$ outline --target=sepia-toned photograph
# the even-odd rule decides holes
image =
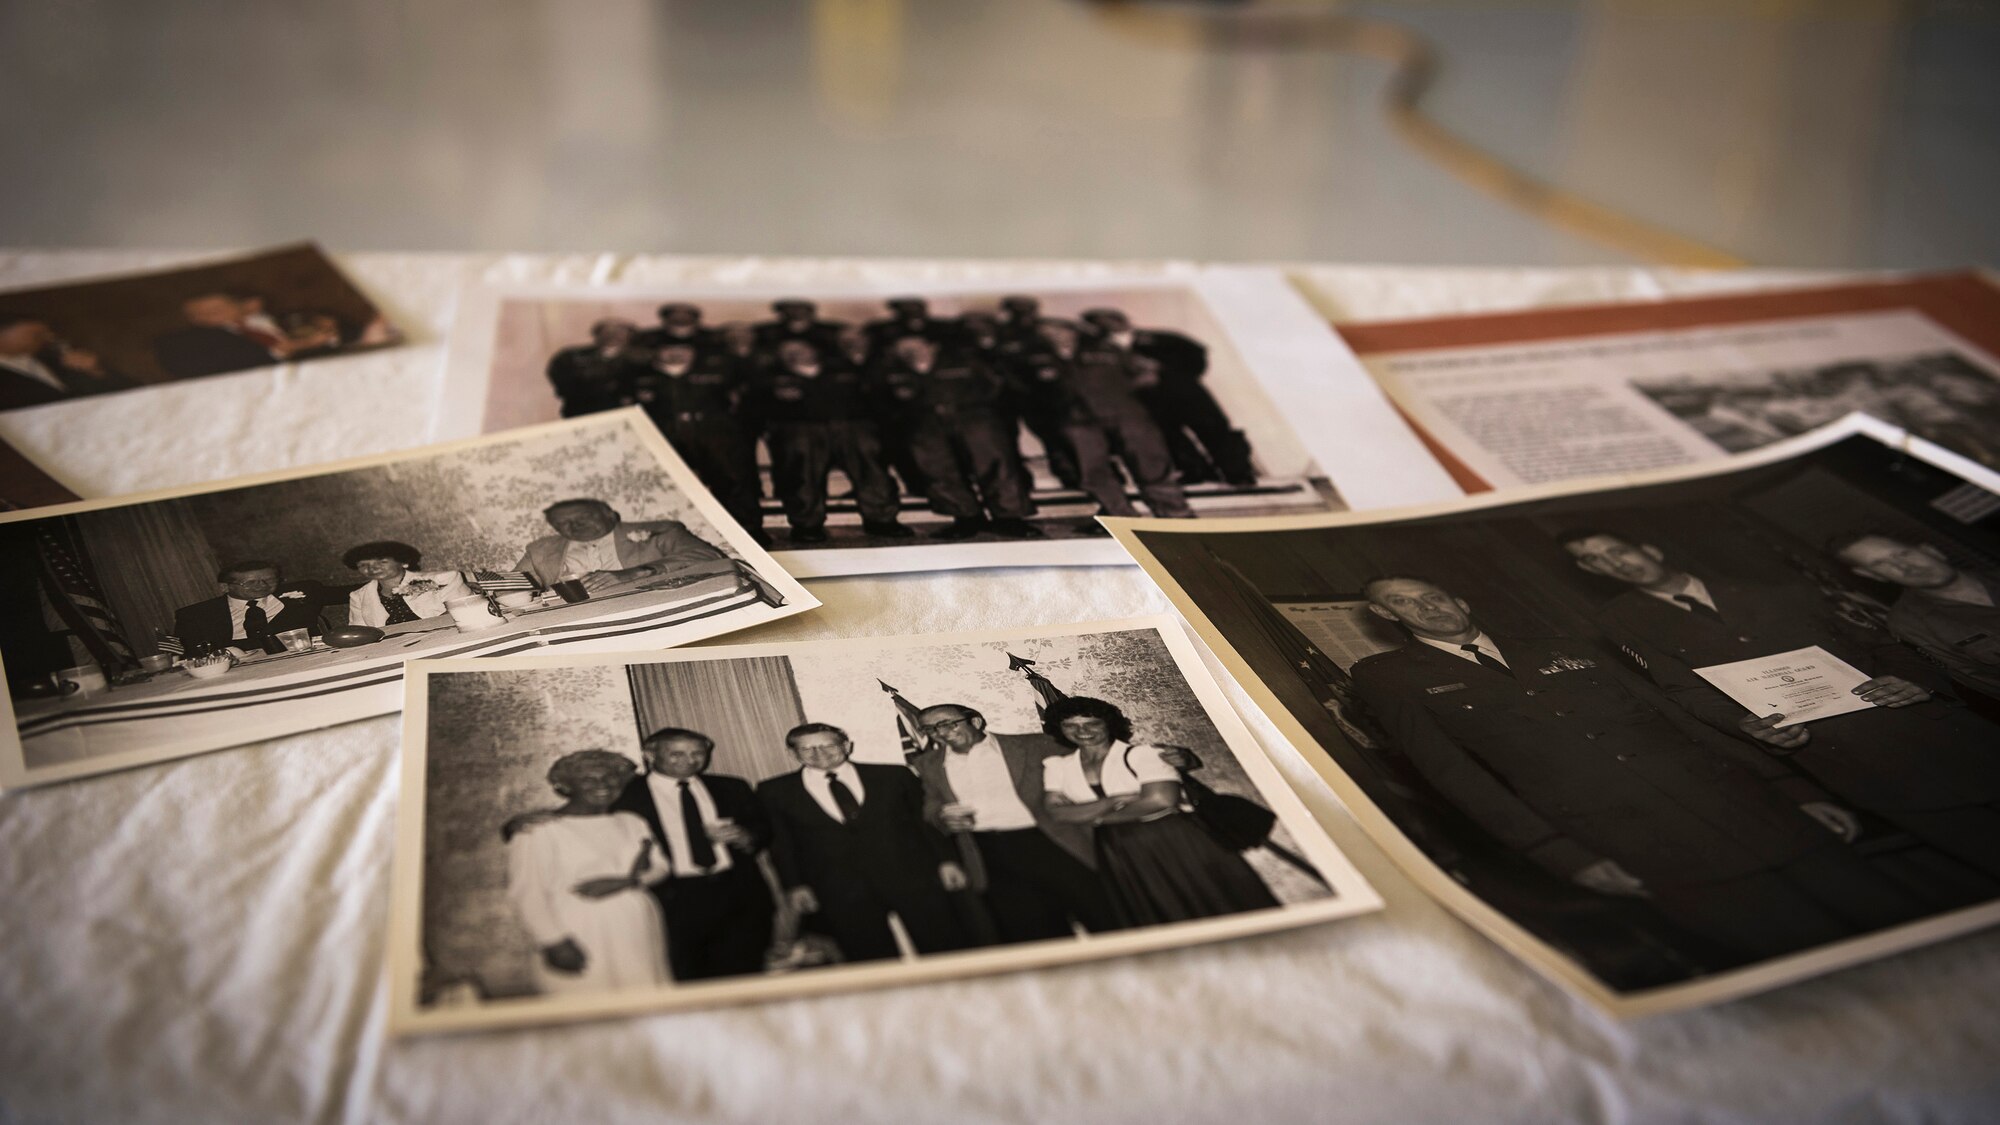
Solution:
[[[1269,359],[1260,371],[1216,301],[1194,279],[964,289],[719,292],[472,289],[463,298],[438,436],[452,436],[631,405],[641,407],[743,527],[802,575],[968,566],[1122,562],[1096,521],[1097,515],[1208,518],[1345,509],[1344,489],[1306,436],[1348,457],[1400,441],[1421,457],[1413,438],[1326,327],[1273,272],[1239,270],[1234,286],[1211,285],[1250,307]],[[1291,376],[1308,388],[1298,409],[1273,401],[1263,377]],[[1358,388],[1363,407],[1338,405]]]
[[[636,410],[397,454],[155,494],[0,514],[0,565],[7,575],[0,641],[14,735],[0,745],[0,785],[10,788],[93,774],[396,711],[404,661],[429,656],[484,656],[557,647],[589,651],[667,647],[788,616],[819,604],[734,525]]]
[[[378,308],[313,244],[300,244],[247,256],[152,272],[0,292],[0,411],[182,380],[354,352],[399,343],[403,337]]]
[[[1528,500],[1494,500],[1324,521],[1247,521],[1189,534],[1155,521],[1118,523],[1114,530],[1383,845],[1423,886],[1520,957],[1618,1015],[1640,1015],[1739,996],[1990,924],[2000,917],[2000,504],[1994,475],[1933,445],[1905,453],[1896,428],[1854,417],[1834,429],[1752,455],[1753,466],[1678,472],[1625,488],[1547,487]]]
[[[1281,930],[1374,910],[1380,902],[1299,804],[1232,713],[1177,624],[1164,617],[1044,630],[716,648],[641,657],[426,660],[411,665],[391,938],[392,1026],[400,1032],[502,1026],[798,995],[1063,963]]]

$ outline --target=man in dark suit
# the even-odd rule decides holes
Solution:
[[[765,364],[777,361],[779,346],[788,340],[803,340],[823,354],[834,352],[840,333],[848,326],[842,322],[822,319],[814,302],[798,298],[784,298],[772,302],[773,320],[754,325],[757,354]]]
[[[161,368],[174,377],[202,376],[274,364],[330,352],[342,345],[342,331],[333,317],[322,315],[303,317],[300,324],[288,329],[266,312],[262,298],[244,293],[218,292],[198,295],[183,302],[182,309],[189,326],[158,337],[153,348]]]
[[[1391,739],[1438,792],[1501,843],[1556,876],[1599,894],[1646,897],[1668,921],[1710,943],[1709,957],[1731,964],[1782,955],[1907,921],[1927,908],[1854,857],[1831,830],[1852,820],[1818,790],[1771,761],[1688,720],[1592,642],[1564,637],[1533,639],[1492,636],[1479,625],[1466,602],[1422,577],[1384,576],[1363,588],[1374,614],[1404,626],[1409,644],[1359,661],[1351,671],[1358,695],[1382,720]]]
[[[933,316],[926,299],[912,296],[888,298],[884,303],[890,316],[867,322],[865,329],[869,336],[873,353],[880,359],[886,360],[893,352],[898,341],[912,337],[926,339],[936,348],[943,348],[955,341],[956,334],[954,322]]]
[[[950,517],[953,523],[931,534],[947,541],[964,540],[988,529],[1007,538],[1040,539],[1045,534],[1027,521],[1034,511],[1028,476],[1019,459],[1014,420],[1007,411],[1007,386],[1003,378],[984,363],[962,351],[943,353],[922,334],[899,338],[879,383],[895,429],[906,436],[911,454],[927,483],[927,499],[933,512]]]
[[[1864,577],[1901,588],[1888,613],[1887,626],[1899,638],[1945,669],[1969,695],[1967,703],[1976,707],[1983,703],[1989,719],[2000,712],[2000,575],[1960,566],[1934,542],[1871,530],[1839,535],[1827,543],[1827,551]]]
[[[966,887],[964,870],[948,858],[944,838],[923,819],[923,787],[904,766],[852,763],[852,743],[841,729],[822,723],[805,723],[788,732],[786,743],[802,769],[765,780],[757,789],[772,826],[771,855],[791,905],[802,914],[820,913],[848,961],[894,958],[899,954],[887,917],[893,911],[918,952],[931,953],[963,948],[969,943],[946,892]]]
[[[1852,806],[1874,813],[1938,850],[2000,880],[2000,729],[1963,706],[1932,694],[1947,687],[1948,677],[1887,634],[1837,619],[1818,590],[1803,584],[1776,585],[1697,576],[1670,564],[1660,549],[1615,532],[1581,528],[1558,537],[1579,568],[1631,586],[1599,609],[1598,620],[1606,635],[1642,660],[1650,677],[1687,711],[1727,735],[1754,740]],[[1875,706],[1780,729],[1782,714],[1756,717],[1695,673],[1694,669],[1781,654],[1815,645],[1871,677],[1852,691]]]
[[[1209,365],[1206,346],[1185,335],[1163,330],[1135,330],[1123,311],[1105,308],[1085,311],[1081,317],[1089,332],[1104,344],[1126,351],[1153,368],[1157,379],[1139,393],[1141,399],[1152,413],[1184,481],[1190,483],[1220,479],[1242,486],[1258,483],[1249,443],[1243,432],[1237,429],[1202,381]],[[1190,432],[1201,443],[1198,450],[1188,436]]]
[[[174,631],[190,654],[227,647],[276,653],[285,651],[276,634],[303,627],[315,636],[324,631],[323,612],[329,605],[344,604],[346,591],[308,580],[285,585],[278,563],[251,558],[226,565],[217,574],[224,594],[176,610]]]
[[[95,353],[62,343],[47,322],[30,317],[0,315],[0,411],[93,394],[126,389],[132,385],[130,380],[108,371]]]
[[[560,415],[569,418],[614,409],[626,403],[626,388],[639,366],[638,350],[634,344],[636,328],[630,321],[607,317],[591,325],[591,344],[562,348],[552,356],[547,367],[547,377],[560,402]]]
[[[770,825],[749,783],[739,778],[706,773],[714,743],[705,734],[671,726],[650,734],[641,745],[648,771],[632,779],[610,807],[644,818],[672,865],[672,876],[651,886],[665,916],[671,969],[675,980],[686,981],[761,972],[772,934],[775,906],[756,858],[770,840]]]
[[[1050,818],[1044,804],[1044,759],[1072,752],[1044,733],[1008,734],[987,731],[984,715],[960,703],[925,707],[918,718],[931,746],[909,760],[924,786],[924,818],[944,833],[966,833],[976,847],[986,881],[982,898],[1002,942],[1019,942],[1072,936],[1074,923],[1095,933],[1116,927],[1095,869],[1096,858],[1089,826],[1063,823]]]
[[[719,332],[703,324],[703,314],[698,306],[685,302],[668,302],[657,309],[658,323],[655,327],[644,330],[632,338],[632,345],[649,354],[670,344],[679,343],[701,348],[717,346],[722,342]]]

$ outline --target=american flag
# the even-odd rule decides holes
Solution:
[[[498,571],[481,569],[474,571],[471,577],[474,585],[484,592],[491,593],[514,591],[533,591],[539,589],[539,585],[529,573],[518,571]]]
[[[185,645],[176,635],[163,633],[158,635],[156,642],[156,648],[158,652],[176,656],[185,656]]]
[[[109,607],[81,541],[79,529],[72,517],[45,520],[36,532],[45,590],[58,615],[105,671],[134,667],[137,659],[123,635],[122,627]]]
[[[878,679],[878,683],[883,691],[890,695],[897,714],[897,725],[902,747],[906,760],[929,748],[929,738],[922,734],[918,708],[912,704],[895,688]]]
[[[1048,707],[1067,697],[1065,693],[1035,669],[1035,661],[1023,658],[1008,652],[1009,671],[1021,671],[1037,695],[1036,708],[1038,715],[1043,715]]]

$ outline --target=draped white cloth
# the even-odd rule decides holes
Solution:
[[[1618,1026],[1596,1017],[1430,902],[1372,849],[1309,769],[1254,716],[1250,722],[1311,809],[1388,901],[1385,914],[1318,929],[1104,963],[765,1005],[520,1031],[386,1042],[382,969],[401,719],[389,717],[0,799],[0,1119],[488,1123],[562,1116],[597,1121],[1098,1121],[1982,1120],[2000,1100],[1993,990],[2000,973],[2000,933],[1980,934],[1712,1010]],[[342,260],[417,341],[407,347],[0,415],[0,432],[91,496],[368,454],[422,443],[454,287],[467,267],[512,280],[741,282],[752,277],[909,276],[910,265],[544,256],[488,257],[355,255]],[[1134,568],[915,574],[813,583],[826,608],[757,631],[756,641],[985,628],[1170,611]],[[1771,277],[1673,275],[1629,269],[1512,271],[1327,268],[1301,272],[1322,309],[1349,318],[1401,317],[1742,287]],[[0,256],[0,285],[140,267],[166,259],[97,253]],[[1000,266],[915,266],[943,278]]]

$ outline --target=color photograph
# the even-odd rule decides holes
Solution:
[[[400,343],[403,337],[378,308],[313,244],[300,245],[161,271],[0,292],[0,411],[353,352]]]

